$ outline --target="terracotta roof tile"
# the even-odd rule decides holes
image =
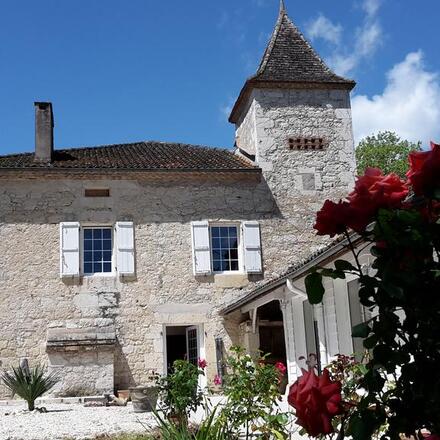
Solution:
[[[150,141],[125,144],[54,150],[53,159],[50,163],[44,163],[34,162],[34,153],[28,153],[0,156],[0,169],[34,169],[38,168],[63,169],[101,169],[159,171],[173,170],[178,171],[205,171],[250,170],[258,168],[229,150],[176,143],[167,143]]]

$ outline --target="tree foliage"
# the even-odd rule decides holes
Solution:
[[[408,156],[411,151],[421,151],[421,142],[414,143],[406,140],[402,140],[396,133],[388,131],[380,132],[376,135],[368,136],[360,141],[356,149],[357,171],[359,175],[363,175],[367,167],[373,167],[381,169],[384,174],[395,173],[403,178],[409,167],[408,160]]]

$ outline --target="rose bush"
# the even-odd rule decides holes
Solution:
[[[313,304],[321,302],[325,292],[322,277],[345,278],[346,273],[358,276],[360,302],[373,316],[370,320],[353,328],[353,337],[364,337],[364,345],[372,354],[359,384],[364,389],[356,406],[341,418],[340,433],[348,432],[354,440],[369,440],[382,429],[385,429],[382,439],[396,439],[402,433],[414,436],[416,431],[426,427],[436,437],[440,433],[440,305],[440,145],[432,143],[430,151],[410,153],[410,166],[406,183],[394,174],[384,176],[378,169],[367,169],[365,175],[358,178],[353,191],[346,199],[338,202],[326,201],[318,213],[315,227],[318,234],[332,236],[343,233],[353,254],[354,264],[343,260],[334,261],[334,268],[314,268],[305,280],[309,301]],[[319,412],[308,411],[307,425],[316,435],[319,426],[322,435],[329,428],[326,414],[325,423],[309,421],[310,413],[320,418]],[[375,260],[368,271],[360,264],[359,255],[367,245]],[[362,244],[357,251],[354,240]],[[387,386],[393,377],[393,387]],[[351,235],[350,230],[357,232],[357,236]]]

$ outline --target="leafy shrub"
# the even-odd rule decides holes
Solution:
[[[54,373],[46,374],[46,370],[41,364],[29,369],[29,368],[23,366],[13,367],[11,372],[4,371],[1,375],[1,378],[6,386],[15,394],[27,401],[29,411],[33,411],[35,408],[35,400],[47,392],[51,390],[58,381],[58,379]]]
[[[227,360],[227,374],[224,381],[224,391],[227,401],[219,416],[219,423],[227,424],[229,438],[237,438],[240,430],[244,429],[246,439],[250,438],[252,432],[259,433],[259,438],[265,439],[274,438],[287,438],[286,426],[287,422],[287,415],[280,412],[278,404],[280,398],[279,387],[281,372],[279,368],[265,362],[265,355],[255,361],[239,347],[231,347],[233,354]]]
[[[204,371],[200,368],[185,360],[176,360],[173,364],[173,372],[158,379],[159,392],[159,396],[161,400],[162,406],[161,410],[168,416],[176,417],[180,424],[187,425],[187,419],[191,411],[195,411],[202,401],[203,394],[198,384],[199,376],[204,375]]]

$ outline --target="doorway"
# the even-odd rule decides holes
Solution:
[[[273,364],[281,362],[287,367],[286,345],[285,340],[283,317],[279,302],[278,300],[274,300],[258,308],[259,349],[263,355],[267,355],[266,362]],[[288,381],[288,375],[284,375],[280,384],[280,392],[284,394]]]
[[[165,344],[164,357],[165,373],[170,374],[173,369],[173,363],[177,360],[187,360],[195,365],[197,365],[199,358],[204,357],[203,334],[199,325],[181,325],[177,326],[165,326]]]

